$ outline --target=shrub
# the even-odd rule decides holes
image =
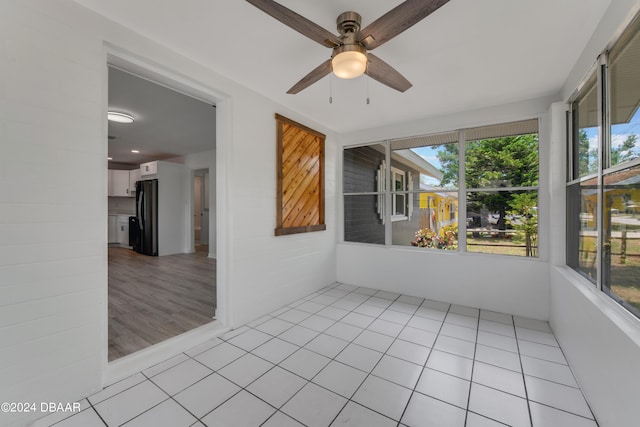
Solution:
[[[457,231],[457,226],[449,226],[441,228],[441,229],[439,234],[427,228],[420,229],[415,234],[414,240],[410,242],[412,246],[419,247],[443,249],[444,250],[455,250],[458,248]]]

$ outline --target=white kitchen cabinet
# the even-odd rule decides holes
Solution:
[[[142,177],[152,175],[156,175],[158,172],[158,163],[157,161],[154,161],[150,162],[144,163],[140,165],[140,169],[141,175]]]
[[[131,171],[127,170],[109,170],[108,171],[108,196],[117,197],[135,197],[135,182],[140,179],[140,170],[136,169]]]
[[[141,171],[138,167],[138,169],[134,169],[129,171],[129,193],[131,197],[135,196],[136,186],[136,181],[139,181],[141,178]]]
[[[125,246],[129,246],[129,215],[117,215],[117,224],[116,239],[118,243]]]
[[[113,170],[112,181],[112,191],[110,196],[121,197],[130,197],[130,178],[128,170]]]
[[[118,217],[115,215],[108,215],[108,243],[115,243],[119,240],[117,240]]]

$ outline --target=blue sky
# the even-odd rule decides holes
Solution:
[[[412,152],[413,151],[422,157],[431,164],[440,170],[442,170],[442,165],[436,156],[441,146],[427,146],[425,147],[412,148]],[[421,174],[421,182],[431,186],[435,186],[436,187],[440,186],[440,180],[427,176]]]
[[[611,127],[611,135],[612,145],[614,148],[619,146],[626,140],[629,135],[636,134],[636,135],[640,134],[640,108],[634,114],[634,115],[628,123],[624,123],[616,124]],[[588,128],[584,128],[589,140],[589,150],[597,150],[598,136],[598,127],[592,127]],[[636,146],[632,151],[640,156],[640,147],[637,143]]]

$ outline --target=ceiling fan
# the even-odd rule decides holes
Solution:
[[[272,0],[246,0],[250,3],[286,25],[311,39],[333,50],[331,57],[313,70],[287,91],[290,95],[298,93],[332,72],[338,77],[346,79],[357,77],[365,73],[372,78],[403,93],[413,85],[396,70],[381,59],[369,52],[380,46],[426,17],[448,2],[450,0],[406,0],[361,30],[361,17],[357,12],[347,11],[337,17],[337,28],[340,35],[337,36],[304,17]]]

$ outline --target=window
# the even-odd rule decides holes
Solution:
[[[571,136],[569,140],[570,156],[567,189],[567,264],[586,277],[597,287],[633,314],[640,317],[640,143],[638,139],[640,135],[640,65],[640,24],[637,19],[621,37],[608,54],[603,54],[596,69],[573,98],[571,104]]]
[[[405,182],[405,172],[399,169],[391,167],[391,179],[394,195],[392,201],[392,221],[403,220],[407,219],[406,193],[407,189]]]
[[[640,65],[637,61],[640,55],[640,31],[632,30],[613,48],[609,55],[609,65],[608,70],[610,94],[610,141],[608,145],[608,155],[611,167],[640,158],[640,115],[638,107],[640,100],[640,82],[637,78],[640,74]]]
[[[598,117],[599,111],[598,106],[596,86],[597,79],[595,72],[588,80],[578,96],[572,107],[572,132],[574,140],[572,155],[572,178],[577,179],[581,177],[592,175],[598,171],[598,150],[600,134]]]
[[[537,189],[539,176],[538,127],[537,120],[522,121],[466,130],[467,141],[465,147],[465,171],[467,218],[469,226],[467,230],[467,251],[497,254],[537,257],[538,216],[537,211]]]
[[[466,251],[536,257],[537,251],[538,128],[537,119],[401,139],[362,147],[346,148],[344,152],[345,241],[372,243],[368,237],[356,235],[354,230],[365,225],[355,219],[368,217],[368,229],[377,236],[374,243],[458,251],[459,241],[465,242],[461,249]],[[368,208],[361,210],[355,206],[355,201],[369,195]],[[459,205],[466,206],[466,220],[459,217]],[[463,190],[459,189],[460,176],[465,176]],[[357,168],[363,168],[364,173],[356,173]],[[371,215],[377,219],[373,225]]]
[[[385,219],[386,215],[385,184],[386,163],[385,156],[385,144],[373,144],[367,146],[350,148],[343,150],[343,181],[344,203],[344,240],[350,242],[385,244]]]
[[[391,227],[391,241],[392,245],[409,246],[446,250],[457,250],[458,241],[456,217],[452,219],[446,210],[446,206],[451,205],[457,206],[458,193],[456,188],[458,177],[458,148],[459,132],[448,132],[448,133],[397,140],[390,142],[390,152],[392,160],[405,165],[408,178],[406,195],[409,212],[407,221],[393,223]],[[445,169],[449,172],[445,178]],[[396,192],[394,197],[401,196]]]
[[[603,290],[635,315],[640,318],[640,165],[604,175],[603,195],[604,229],[602,246],[603,262]]]

